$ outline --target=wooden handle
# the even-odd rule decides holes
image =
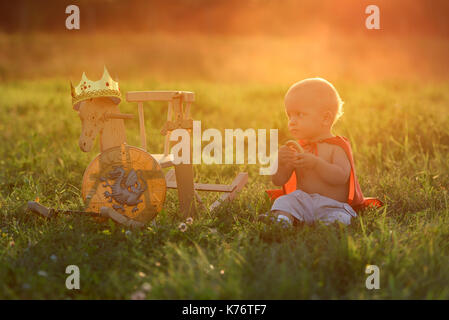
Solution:
[[[144,224],[138,221],[133,220],[129,219],[125,216],[119,213],[115,210],[113,208],[107,207],[101,207],[100,209],[100,213],[102,216],[111,218],[111,219],[120,224],[133,228],[139,228],[144,226]]]
[[[48,218],[50,218],[54,215],[54,211],[42,205],[37,202],[33,201],[29,201],[28,204],[28,209],[36,213],[38,213]]]
[[[108,207],[101,207],[100,210],[101,215],[107,217],[109,217],[115,221],[121,224],[126,224],[126,223],[128,219],[123,215],[122,215],[116,211],[112,208]]]
[[[138,106],[139,121],[140,135],[142,148],[146,151],[147,150],[147,146],[145,130],[144,113],[143,107],[143,103],[139,101]]]
[[[169,152],[170,144],[169,137],[170,139],[170,132],[167,132],[165,135],[164,148],[164,155],[167,156]],[[168,102],[167,121],[168,122],[170,122],[172,120],[173,108],[173,102],[172,100]]]
[[[105,115],[106,119],[133,119],[134,117],[135,116],[131,114],[113,113],[108,113]]]
[[[182,96],[184,101],[188,101],[192,102],[195,101],[195,95],[193,92],[185,91],[129,91],[126,95],[126,100],[129,102],[134,102],[157,101],[171,101],[177,97]]]

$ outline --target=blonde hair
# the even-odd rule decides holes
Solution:
[[[285,96],[286,97],[290,94],[301,89],[302,90],[306,89],[307,90],[316,96],[317,101],[321,106],[330,107],[331,111],[334,115],[332,125],[344,114],[343,107],[344,102],[342,100],[338,92],[332,84],[328,81],[322,78],[316,77],[318,78],[308,78],[295,83],[288,90]]]

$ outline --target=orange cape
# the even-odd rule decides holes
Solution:
[[[341,136],[335,136],[335,137],[324,139],[317,142],[323,142],[340,146],[345,152],[350,162],[351,168],[349,184],[349,189],[347,203],[356,211],[358,211],[371,206],[375,207],[379,207],[383,206],[383,202],[376,198],[370,197],[365,198],[362,193],[361,189],[356,176],[352,151],[349,140],[345,137]],[[297,180],[295,171],[294,171],[286,184],[280,189],[266,190],[271,200],[274,200],[278,197],[292,192],[297,189]],[[317,156],[317,143],[310,143],[304,140],[298,140],[301,146],[309,145],[312,149],[313,153]]]

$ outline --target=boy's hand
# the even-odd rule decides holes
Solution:
[[[313,154],[309,153],[296,153],[295,158],[294,162],[293,160],[294,167],[299,168],[311,169],[315,168],[319,160],[319,158]]]
[[[284,166],[289,166],[293,167],[294,166],[294,162],[297,158],[297,152],[295,151],[290,147],[283,145],[285,146],[281,146],[278,153],[279,165]]]

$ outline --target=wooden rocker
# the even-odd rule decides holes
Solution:
[[[158,161],[142,149],[127,145],[125,131],[124,119],[132,119],[133,115],[123,114],[119,112],[118,104],[121,100],[121,95],[118,83],[111,79],[105,67],[103,78],[95,82],[90,80],[83,74],[80,84],[75,88],[71,85],[72,104],[74,109],[78,111],[82,124],[79,146],[82,151],[87,152],[91,150],[96,137],[100,135],[100,153],[91,162],[84,173],[82,184],[82,196],[86,205],[85,212],[101,212],[102,208],[109,207],[117,213],[139,222],[145,223],[153,219],[162,208],[166,193],[166,185],[164,175]]]
[[[248,178],[247,173],[240,173],[231,185],[194,184],[192,164],[174,164],[174,157],[169,152],[169,138],[171,131],[177,128],[191,129],[190,107],[195,95],[191,92],[161,91],[128,92],[127,101],[138,102],[139,125],[142,148],[127,145],[124,120],[133,118],[133,115],[120,113],[118,106],[121,100],[120,86],[110,76],[105,67],[102,79],[94,82],[88,79],[84,72],[80,84],[75,88],[71,85],[72,103],[74,110],[78,111],[82,124],[79,146],[82,151],[87,152],[92,149],[96,136],[100,135],[100,152],[88,166],[83,176],[82,187],[82,196],[86,205],[85,212],[109,212],[108,216],[121,223],[121,219],[116,219],[120,214],[140,223],[145,223],[153,219],[162,208],[165,200],[166,188],[177,188],[181,215],[185,218],[196,214],[195,199],[202,201],[195,190],[224,192],[221,198],[209,206],[212,211],[224,201],[233,199],[246,183]],[[144,101],[168,101],[168,120],[160,132],[166,136],[163,154],[151,154],[147,152],[143,106]],[[161,168],[175,166],[165,176]],[[183,102],[187,104],[184,111]]]

